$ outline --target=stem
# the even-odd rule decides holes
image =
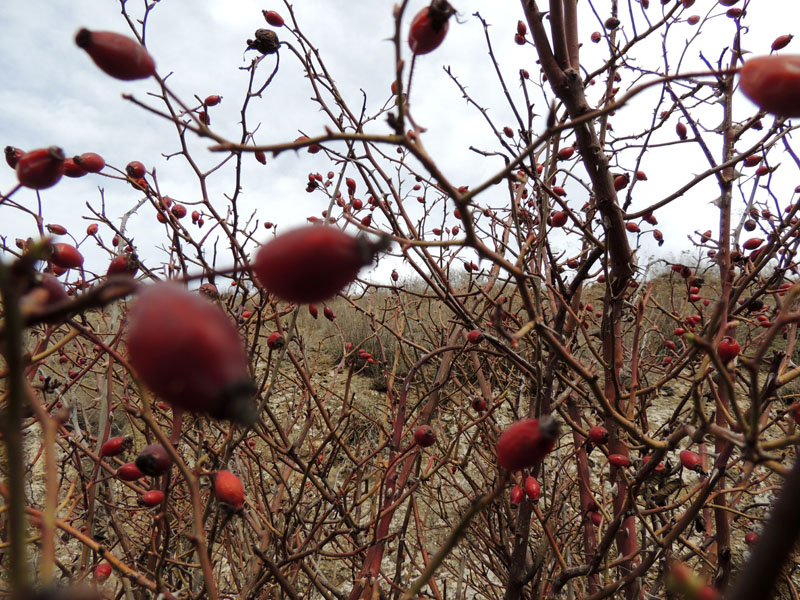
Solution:
[[[797,459],[784,485],[783,490],[757,543],[728,596],[728,600],[749,600],[753,598],[769,598],[779,576],[784,562],[791,553],[800,534],[800,512],[796,509],[800,501],[800,460]]]
[[[22,408],[25,396],[25,386],[22,353],[22,315],[19,307],[17,291],[10,267],[0,263],[0,293],[3,301],[5,357],[8,371],[8,385],[7,404],[3,426],[3,432],[7,449],[8,486],[9,490],[8,521],[10,544],[10,576],[12,595],[21,597],[28,585],[28,569],[26,553],[25,524],[25,463],[22,435]]]

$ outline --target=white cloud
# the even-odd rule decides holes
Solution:
[[[180,150],[174,125],[121,99],[121,93],[133,93],[136,98],[162,110],[164,105],[147,93],[158,90],[153,82],[120,82],[107,77],[74,45],[73,36],[80,27],[127,31],[117,3],[99,0],[4,3],[0,9],[5,34],[0,39],[0,72],[5,83],[0,91],[0,142],[29,149],[58,143],[70,154],[96,150],[118,169],[135,158],[156,169],[163,191],[183,202],[197,202],[201,196],[197,181],[182,156],[162,157]],[[474,186],[502,167],[501,157],[485,158],[468,149],[472,146],[494,153],[502,149],[481,114],[466,102],[441,67],[448,66],[497,126],[517,128],[515,117],[501,92],[485,45],[483,27],[473,15],[478,10],[488,23],[492,44],[512,100],[525,112],[517,73],[524,67],[535,81],[540,76],[533,47],[513,44],[513,33],[521,13],[518,3],[457,2],[460,23],[452,22],[446,42],[436,52],[417,59],[411,100],[412,115],[427,131],[421,139],[453,183]],[[212,128],[231,140],[241,137],[240,112],[248,77],[246,68],[255,53],[245,53],[245,41],[258,27],[267,27],[260,12],[269,7],[290,18],[282,2],[267,6],[247,0],[227,0],[223,2],[158,2],[148,19],[148,44],[162,75],[172,71],[168,85],[192,106],[193,96],[222,95],[223,103],[211,109]],[[340,92],[354,110],[359,110],[366,93],[366,114],[373,114],[390,99],[389,87],[394,75],[392,2],[327,1],[294,3],[294,12],[303,32],[320,52]],[[322,153],[312,156],[303,151],[285,153],[262,166],[249,155],[244,157],[240,213],[257,210],[261,219],[288,225],[320,213],[328,203],[304,189],[307,172],[338,170]],[[247,121],[259,144],[293,140],[301,129],[310,135],[321,133],[329,118],[310,99],[311,89],[295,56],[283,47],[279,72],[260,98],[252,98]],[[84,202],[99,205],[98,185],[104,187],[108,214],[118,219],[139,197],[126,183],[90,175],[41,192],[46,222],[60,222],[77,231],[85,229]],[[675,190],[693,174],[708,168],[696,147],[685,145],[646,153],[642,166],[650,179],[638,185],[631,209],[637,210]],[[677,254],[700,222],[714,227],[716,214],[711,203],[714,185],[699,187],[657,214],[669,249]],[[684,22],[673,24],[668,37],[673,69],[687,39],[693,43],[686,50],[682,69],[702,68],[701,52],[713,63],[730,41],[735,23],[722,15],[704,25],[702,41],[691,38],[697,30]],[[782,2],[783,18],[774,20],[775,10],[750,5],[750,28],[743,37],[744,48],[762,54],[786,24],[799,22],[800,9],[795,2]],[[640,95],[613,120],[616,136],[643,131],[642,117],[652,116],[655,94]],[[131,223],[143,253],[156,262],[164,256],[148,247],[163,237],[153,209],[146,205]],[[231,163],[207,179],[210,198],[224,213],[227,196],[234,194]],[[13,238],[35,235],[34,220],[2,207],[0,232]],[[608,55],[605,43],[590,44],[588,35],[599,27],[592,15],[581,23],[582,55],[586,65],[596,65]],[[205,151],[210,142],[187,136],[193,157],[203,171],[211,168],[224,156]],[[664,63],[650,60],[660,55],[662,38],[644,44],[634,64],[663,70]],[[786,187],[797,171],[788,162],[775,175],[775,186]],[[507,204],[507,193],[502,185],[490,189],[480,201]],[[657,144],[673,140],[675,116],[652,138]],[[15,183],[14,173],[0,164],[0,190],[10,190]],[[587,198],[578,188],[570,188],[569,204],[578,210]],[[276,60],[269,56],[260,65],[256,79],[263,82]],[[35,209],[36,195],[24,189],[14,199]],[[390,132],[381,118],[367,125],[370,132]],[[702,124],[713,127],[720,113],[712,106]],[[410,2],[405,23],[426,2]],[[737,95],[737,115],[753,109]],[[604,84],[601,76],[589,96],[598,99]],[[660,15],[660,4],[653,1],[649,14],[652,21]],[[539,100],[532,111],[545,116],[548,107]],[[296,45],[288,31],[280,30],[281,39]],[[101,262],[105,256],[86,247],[92,258]],[[647,24],[637,15],[638,32]],[[625,34],[633,34],[629,24],[623,24]],[[544,127],[541,115],[535,126]]]

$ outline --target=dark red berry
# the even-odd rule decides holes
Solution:
[[[568,146],[561,148],[557,154],[558,159],[562,160],[566,160],[570,158],[574,155],[575,149],[573,146]]]
[[[415,442],[422,447],[430,447],[436,442],[436,433],[430,425],[425,424],[416,428],[414,435]]]
[[[154,61],[147,51],[137,40],[114,32],[100,31],[93,32],[83,28],[77,34],[75,40],[77,45],[86,51],[98,67],[110,76],[123,80],[134,80],[146,78],[156,74]]]
[[[68,296],[66,291],[63,286],[54,275],[47,273],[38,273],[35,277],[32,287],[19,299],[26,315],[33,317],[37,314],[67,300]],[[61,320],[56,317],[45,317],[41,319],[47,323],[57,323]]]
[[[126,172],[128,176],[134,179],[139,179],[145,176],[146,171],[145,167],[141,162],[137,161],[131,161],[126,167]]]
[[[171,467],[174,461],[165,448],[159,444],[154,444],[146,447],[140,452],[136,459],[135,464],[144,474],[155,477],[167,472]]]
[[[781,117],[791,118],[800,116],[800,103],[796,100],[800,94],[800,55],[772,55],[751,58],[746,61],[740,72],[740,87],[743,93],[761,109]]]
[[[56,235],[67,235],[67,229],[61,225],[57,224],[48,224],[45,226],[49,233]]]
[[[136,254],[130,253],[124,253],[113,258],[109,265],[106,276],[110,277],[116,275],[126,275],[132,277],[135,275],[139,268],[139,262]]]
[[[563,227],[567,223],[568,219],[568,214],[563,211],[558,211],[553,213],[551,219],[551,223],[553,227]]]
[[[99,563],[95,568],[93,573],[93,577],[96,582],[102,583],[106,581],[110,576],[112,572],[112,566],[108,563]]]
[[[764,240],[761,238],[750,238],[743,243],[743,249],[748,251],[757,249],[762,244]]]
[[[471,402],[472,407],[476,412],[481,413],[486,410],[487,406],[486,400],[481,397],[474,397]]]
[[[269,10],[263,10],[263,15],[265,19],[268,24],[274,27],[282,27],[284,24],[284,20],[278,12]]]
[[[703,474],[702,460],[699,454],[689,450],[682,450],[679,456],[682,466],[687,469]]]
[[[788,45],[793,39],[794,35],[790,34],[785,34],[776,38],[772,43],[771,47],[773,51],[776,51],[782,49]]]

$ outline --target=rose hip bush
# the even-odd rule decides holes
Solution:
[[[750,32],[765,8],[746,1],[625,3],[523,2],[511,22],[491,23],[472,7],[437,1],[386,6],[396,61],[385,66],[387,102],[352,103],[290,5],[266,7],[245,47],[245,91],[235,140],[216,122],[215,107],[238,96],[232,89],[181,97],[142,42],[159,13],[158,2],[137,10],[124,3],[119,33],[82,28],[74,39],[112,86],[142,78],[152,93],[125,96],[130,119],[156,116],[174,134],[201,193],[180,203],[169,196],[170,181],[142,159],[113,165],[99,147],[70,158],[59,146],[28,150],[24,140],[8,140],[4,155],[18,185],[0,192],[0,211],[30,219],[39,235],[1,231],[3,469],[2,574],[13,596],[193,597],[384,598],[751,598],[796,593],[797,565],[789,559],[800,530],[800,469],[796,460],[800,407],[795,398],[798,295],[796,260],[800,182],[793,132],[800,88],[790,31]],[[485,53],[472,73],[446,67],[436,75],[453,88],[440,111],[475,111],[483,125],[468,145],[453,142],[446,155],[433,151],[435,131],[414,117],[429,90],[414,77],[422,61],[434,61],[457,28]],[[249,163],[269,170],[275,157],[288,154],[310,169],[295,190],[312,207],[303,226],[271,222],[269,198],[252,215],[242,210]],[[298,73],[327,124],[314,131],[297,121],[294,139],[273,139],[257,126],[262,98],[279,94],[284,72]],[[56,223],[45,200],[71,177],[97,177],[104,187],[73,222]],[[107,214],[106,203],[124,186],[139,198],[121,218]],[[485,171],[457,180],[450,165],[477,155]],[[235,191],[221,198],[207,192],[209,183],[229,176]],[[150,231],[137,231],[130,218],[147,212]],[[219,161],[210,171],[198,167],[199,155]],[[352,39],[381,33],[353,26]],[[688,240],[669,237],[689,222]],[[160,243],[142,245],[157,225]],[[498,60],[511,47],[518,65]],[[84,258],[97,245],[105,261]]]

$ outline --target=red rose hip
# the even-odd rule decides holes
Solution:
[[[137,161],[131,161],[126,167],[126,172],[130,178],[138,179],[144,177],[146,171],[145,167],[141,162]]]
[[[285,340],[282,335],[278,332],[272,332],[269,336],[267,340],[267,345],[269,349],[273,350],[282,348],[285,344]]]
[[[98,67],[110,76],[123,80],[134,80],[147,78],[155,74],[155,63],[144,47],[137,40],[114,32],[102,31],[93,31],[83,28],[77,34],[75,40],[77,45],[86,51]]]
[[[429,6],[424,8],[417,13],[412,21],[408,39],[409,46],[413,54],[417,55],[426,54],[433,51],[443,42],[449,27],[449,18],[455,13],[455,9],[445,0],[433,0]]]
[[[623,467],[627,467],[631,465],[631,461],[629,457],[623,454],[615,454],[617,453],[608,455],[609,463],[614,466],[619,468]]]
[[[729,336],[725,336],[720,342],[717,348],[718,355],[723,362],[727,364],[728,363],[739,355],[741,351],[741,348],[738,342],[733,338]]]
[[[146,506],[151,507],[157,506],[163,502],[164,498],[164,492],[160,490],[150,490],[142,493],[142,501]]]
[[[426,425],[421,425],[415,430],[414,437],[416,443],[422,447],[430,447],[435,443],[436,439],[435,431],[433,429],[430,425],[424,424]]]
[[[80,252],[75,247],[65,243],[57,243],[52,245],[52,252],[50,259],[53,264],[64,269],[77,268],[82,266],[84,259]]]
[[[135,463],[139,470],[146,475],[155,477],[167,472],[171,467],[173,463],[173,459],[162,445],[158,444],[154,444],[146,447],[140,452],[136,459]]]
[[[141,294],[130,313],[128,331],[128,352],[131,363],[145,384],[165,401],[191,412],[208,414],[212,417],[230,419],[243,424],[251,424],[257,417],[252,399],[254,388],[249,375],[248,360],[244,345],[234,324],[219,308],[204,298],[172,283],[161,283],[147,287]]]
[[[139,269],[139,262],[137,256],[131,253],[126,253],[114,257],[110,263],[106,273],[107,277],[118,275],[133,277]]]
[[[563,211],[554,212],[551,218],[551,223],[553,227],[563,227],[567,223],[568,219],[568,214]]]
[[[270,10],[263,10],[262,13],[265,19],[268,24],[274,27],[282,27],[284,24],[284,20],[278,12]]]
[[[222,470],[217,473],[215,481],[215,495],[218,501],[230,506],[235,510],[239,510],[243,507],[244,499],[244,490],[243,485],[239,477],[227,470]]]
[[[702,475],[704,472],[702,466],[702,460],[699,454],[689,450],[682,450],[679,456],[682,466],[687,469],[694,471]]]
[[[75,178],[79,178],[85,176],[88,172],[75,162],[73,158],[66,158],[63,165],[63,173],[66,177]]]
[[[110,576],[112,572],[112,566],[108,563],[101,563],[96,566],[93,573],[93,577],[97,582],[102,583],[106,581]]]
[[[483,339],[483,334],[480,330],[472,330],[468,332],[467,337],[467,341],[472,344],[480,343]]]
[[[98,153],[88,152],[77,156],[73,157],[73,161],[81,167],[87,172],[92,173],[98,173],[105,167],[105,161]]]
[[[132,442],[131,438],[122,436],[118,436],[109,439],[100,447],[100,457],[110,457],[119,455],[130,447]]]
[[[521,503],[524,496],[524,491],[521,485],[515,485],[512,489],[510,493],[510,502],[515,505],[517,505]]]
[[[45,189],[51,187],[57,183],[64,173],[64,167],[65,157],[63,151],[57,145],[47,148],[30,151],[22,155],[16,162],[16,172],[19,183],[23,186],[34,189]]]
[[[746,61],[740,72],[740,87],[742,92],[761,109],[781,117],[791,118],[800,116],[800,103],[798,99],[800,95],[800,55],[771,55],[754,57]]]
[[[533,501],[538,501],[541,495],[541,488],[536,478],[532,476],[528,476],[525,480],[525,483],[524,487],[526,495]]]
[[[263,245],[256,255],[253,268],[258,281],[265,289],[287,302],[312,303],[329,299],[356,279],[361,268],[371,263],[373,256],[382,247],[382,243],[374,243],[363,237],[353,237],[333,227],[311,225],[288,232]]]
[[[119,467],[116,472],[118,478],[123,481],[135,481],[142,478],[144,475],[134,462],[130,462]]]
[[[498,439],[496,451],[499,465],[510,471],[516,471],[536,465],[554,448],[559,432],[559,427],[556,421],[548,416],[541,419],[524,419],[513,424],[504,431]]]
[[[609,439],[609,433],[607,429],[603,426],[598,425],[591,428],[588,433],[588,437],[591,442],[596,445],[601,445],[607,443]]]

